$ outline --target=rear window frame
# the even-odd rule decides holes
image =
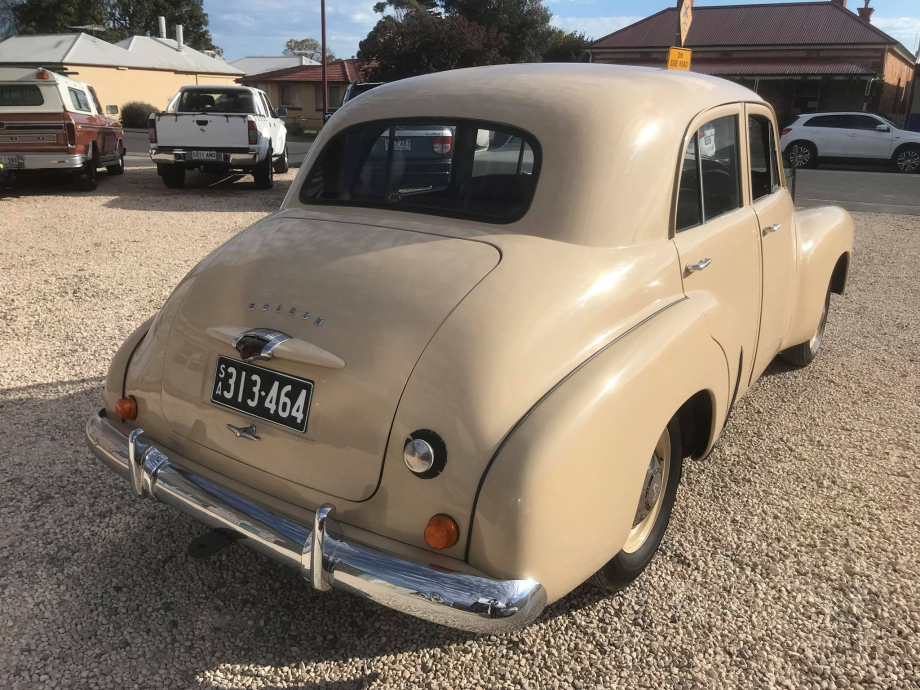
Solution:
[[[0,88],[20,89],[25,93],[37,93],[40,101],[37,103],[13,104],[0,102],[0,107],[9,108],[19,108],[40,107],[45,104],[45,99],[41,87],[37,84],[19,84],[5,83],[0,86]]]
[[[529,211],[537,192],[542,164],[542,147],[536,137],[526,130],[511,124],[472,118],[435,116],[431,117],[390,118],[360,122],[342,129],[335,133],[325,144],[303,180],[297,196],[299,202],[305,206],[327,206],[348,208],[385,210],[471,221],[494,225],[506,225],[520,221]],[[529,146],[533,154],[533,165],[531,174],[533,181],[531,192],[518,213],[501,218],[486,217],[481,214],[445,209],[432,209],[408,206],[404,207],[384,202],[361,202],[320,199],[305,196],[305,192],[312,177],[322,162],[327,149],[339,138],[359,130],[378,126],[384,128],[401,125],[466,126],[507,133],[518,137]]]

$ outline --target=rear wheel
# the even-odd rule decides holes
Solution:
[[[286,146],[281,156],[275,161],[274,166],[274,172],[278,174],[283,174],[289,171],[288,151]]]
[[[679,421],[675,416],[669,422],[659,439],[649,461],[631,530],[621,551],[615,556],[592,577],[592,583],[604,589],[613,591],[621,589],[636,579],[650,563],[658,549],[668,525],[675,500],[682,471],[682,450]]]
[[[911,174],[916,174],[920,169],[920,148],[912,147],[906,147],[895,154],[894,160],[897,170],[902,173]]]
[[[119,148],[118,159],[116,163],[105,167],[109,175],[123,175],[125,168],[124,157],[125,153],[123,148]]]
[[[255,181],[255,187],[259,189],[271,189],[273,185],[272,151],[269,149],[264,160],[257,164],[253,170],[253,174]]]
[[[808,169],[817,167],[818,163],[818,156],[816,147],[811,142],[798,141],[791,144],[787,149],[787,155],[791,165],[796,168],[804,168]]]
[[[829,309],[831,291],[829,286],[820,320],[816,330],[812,337],[807,341],[794,346],[782,351],[781,355],[784,361],[793,366],[801,368],[807,366],[815,359],[821,344],[826,326]]]
[[[165,186],[171,189],[175,189],[183,187],[187,170],[183,167],[173,165],[171,166],[165,166],[161,173]]]

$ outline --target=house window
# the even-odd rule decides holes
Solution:
[[[281,85],[279,88],[279,97],[281,107],[301,108],[301,91],[299,85]]]
[[[328,85],[328,107],[331,111],[341,106],[342,95],[341,90],[339,85]],[[322,98],[322,83],[316,85],[314,89],[315,99],[315,109],[321,111],[323,107]]]

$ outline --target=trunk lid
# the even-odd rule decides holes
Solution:
[[[426,345],[451,311],[500,260],[499,251],[485,243],[389,228],[305,219],[293,210],[274,215],[233,240],[202,263],[182,286],[185,296],[168,338],[162,393],[164,417],[172,430],[189,440],[284,479],[343,499],[357,501],[369,498],[377,487],[392,421],[407,379]],[[231,343],[233,333],[258,328],[277,330],[293,338],[301,352],[313,353],[300,361],[276,358],[255,365],[314,383],[306,431],[302,434],[210,402],[218,356],[242,359]],[[256,425],[258,441],[236,437],[225,425]],[[343,360],[344,368],[328,363]]]

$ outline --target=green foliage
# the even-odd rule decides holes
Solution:
[[[460,16],[446,17],[424,11],[413,11],[406,12],[402,22],[391,16],[384,16],[359,45],[358,57],[373,59],[376,63],[368,70],[367,79],[373,81],[388,81],[435,72],[460,68],[505,63],[502,53],[507,39],[494,29],[487,29]]]
[[[296,39],[292,38],[285,43],[284,55],[301,55],[307,58],[320,62],[322,53],[321,43],[313,38]],[[337,60],[334,54],[327,44],[326,50],[327,64],[332,61]]]
[[[133,35],[158,36],[158,16],[165,16],[170,33],[178,23],[183,25],[185,43],[195,49],[222,51],[214,45],[208,28],[208,15],[203,10],[203,0],[23,0],[13,10],[19,34],[73,33],[75,25],[97,25],[105,27],[104,31],[97,33],[99,37],[112,42],[116,42]]]
[[[448,16],[460,16],[485,27],[489,27],[507,36],[507,44],[502,54],[510,63],[540,62],[550,34],[553,30],[550,25],[552,14],[541,0],[441,0],[444,13]]]
[[[587,49],[591,42],[584,33],[575,31],[567,33],[561,29],[553,29],[548,37],[547,44],[542,56],[542,62],[588,62],[589,54]]]
[[[149,115],[157,111],[156,107],[148,103],[140,101],[134,101],[123,104],[120,114],[120,120],[124,128],[134,128],[143,129],[147,128]]]

